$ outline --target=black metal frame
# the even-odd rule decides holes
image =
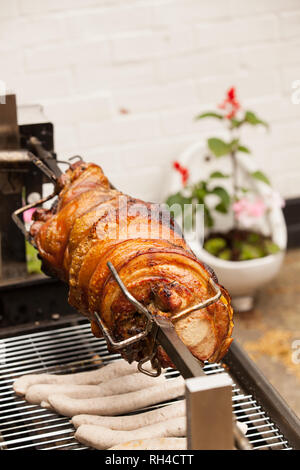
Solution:
[[[281,396],[265,377],[261,371],[250,358],[240,344],[235,339],[224,359],[224,361],[229,368],[231,373],[241,385],[243,389],[250,393],[262,406],[272,420],[279,428],[294,450],[300,450],[300,421],[299,419]]]
[[[4,338],[28,330],[36,330],[37,327],[44,327],[49,324],[53,327],[63,319],[63,322],[76,318],[83,319],[74,308],[71,307],[67,300],[68,296],[68,289],[66,285],[58,280],[39,275],[34,276],[32,275],[18,281],[14,280],[10,280],[0,284],[0,337]]]
[[[300,197],[295,198],[286,199],[286,204],[283,210],[284,215],[287,226],[288,234],[288,248],[293,248],[300,247]]]

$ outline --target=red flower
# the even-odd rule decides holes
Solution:
[[[240,104],[237,99],[236,96],[236,92],[235,87],[231,87],[228,91],[225,100],[220,104],[217,106],[221,109],[223,109],[228,112],[227,113],[225,117],[228,119],[231,119],[235,117],[237,112],[240,108]]]
[[[189,178],[189,171],[186,167],[182,166],[179,162],[175,161],[174,163],[173,161],[173,168],[181,174],[182,182],[183,186],[185,186]]]
[[[236,92],[234,87],[232,87],[232,88],[228,90],[227,95],[228,99],[232,101],[235,100],[236,96],[235,97]]]

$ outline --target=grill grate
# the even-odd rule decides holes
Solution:
[[[74,440],[74,429],[69,419],[58,415],[54,412],[25,402],[22,398],[16,396],[12,388],[12,384],[17,377],[29,373],[69,373],[95,369],[98,366],[118,359],[120,355],[109,353],[104,340],[95,338],[90,331],[90,324],[85,322],[81,324],[57,329],[8,338],[0,341],[0,449],[28,449],[49,450],[53,449],[80,450],[87,448]],[[252,396],[245,393],[234,383],[233,388],[233,412],[239,421],[247,423],[248,427],[247,437],[255,449],[290,449],[289,444],[278,428],[274,425],[265,412]],[[215,374],[225,370],[220,364],[205,364],[204,371],[208,374]],[[169,369],[166,377],[175,377],[179,372]],[[159,404],[146,409],[153,409],[162,405]]]

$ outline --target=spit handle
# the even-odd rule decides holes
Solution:
[[[183,377],[185,379],[200,376],[206,376],[202,369],[202,364],[194,357],[186,346],[178,336],[173,325],[170,321],[163,317],[155,315],[157,316],[153,316],[154,328],[157,328],[156,336],[157,342],[161,345]]]
[[[51,179],[55,182],[62,174],[62,172],[59,167],[56,161],[51,152],[47,151],[43,146],[41,142],[37,137],[33,136],[29,138],[29,143],[36,153],[38,157],[50,170],[51,174],[50,179]],[[34,163],[36,164],[35,160]]]

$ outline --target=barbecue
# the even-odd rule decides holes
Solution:
[[[16,396],[12,388],[13,381],[25,374],[40,373],[64,374],[95,370],[100,366],[119,360],[119,354],[108,352],[105,340],[95,338],[90,329],[90,323],[77,317],[77,321],[67,322],[54,328],[36,327],[26,334],[22,333],[22,328],[12,336],[6,336],[1,341],[1,405],[0,428],[2,449],[87,449],[84,445],[74,439],[74,428],[69,419],[54,412],[26,402],[23,398]],[[233,415],[241,422],[246,423],[248,427],[247,438],[254,449],[299,449],[299,424],[298,420],[270,384],[266,381],[253,363],[235,341],[222,364],[213,364],[205,363],[203,370],[208,378],[216,377],[228,370],[233,379],[232,388],[232,403]],[[177,371],[169,368],[166,373],[167,380],[178,375]],[[223,423],[210,421],[210,427],[220,427]],[[158,409],[162,404],[157,404],[144,410]]]
[[[162,366],[168,368],[165,374],[167,380],[178,375],[174,365],[185,379],[188,448],[232,448],[233,434],[238,448],[300,448],[299,436],[300,432],[299,422],[279,396],[265,380],[235,341],[225,356],[223,366],[214,362],[222,358],[231,343],[232,315],[228,296],[209,269],[195,260],[182,238],[178,236],[176,250],[168,244],[164,245],[162,252],[170,264],[170,252],[197,266],[205,280],[201,287],[198,271],[198,284],[201,294],[191,299],[186,294],[181,296],[186,303],[177,305],[178,292],[170,290],[165,299],[160,285],[155,285],[150,297],[149,291],[133,289],[130,283],[130,277],[118,272],[118,257],[105,257],[103,268],[109,281],[107,295],[102,302],[108,312],[114,300],[116,322],[110,321],[109,316],[103,318],[96,304],[86,304],[84,285],[76,281],[76,262],[73,267],[75,288],[70,290],[71,303],[92,321],[92,330],[96,337],[89,331],[87,322],[77,315],[67,320],[64,325],[47,329],[40,324],[26,335],[22,328],[2,332],[1,396],[3,413],[0,427],[2,448],[65,448],[84,449],[83,445],[74,440],[74,430],[69,420],[15,396],[11,388],[13,381],[24,374],[39,372],[62,373],[96,369],[100,365],[114,361],[121,355],[130,361],[137,360],[141,371],[153,375],[160,375]],[[86,178],[87,185],[94,186],[93,195],[100,177],[104,187],[96,190],[99,198],[95,201],[93,196],[82,208],[81,219],[86,220],[83,209],[92,209],[97,202],[100,207],[117,194],[97,165],[86,165],[79,157],[77,162],[71,161],[66,177],[62,175],[52,153],[44,148],[39,138],[32,134],[27,139],[29,149],[27,155],[28,162],[39,167],[56,186],[54,194],[14,210],[14,220],[27,238],[37,244],[43,259],[46,271],[67,281],[72,260],[71,251],[76,249],[76,239],[68,229],[63,231],[58,250],[50,254],[46,230],[69,204],[73,189],[70,183],[75,172],[79,179],[86,172],[92,174],[92,179]],[[193,348],[177,325],[185,323],[186,319],[193,319],[193,314],[205,309],[219,312],[220,323],[216,322],[220,335],[212,337],[208,349]],[[28,232],[19,217],[28,208],[36,207],[59,193],[58,201],[50,210],[40,209],[36,210],[36,220]],[[21,285],[11,283],[3,288],[4,296],[20,287],[33,295],[37,286],[22,281]],[[76,237],[80,236],[85,247],[91,225],[74,223]],[[124,319],[129,320],[125,313],[132,317],[134,312],[138,313],[136,322],[125,324],[126,328],[120,329],[117,314],[122,313]],[[237,426],[232,426],[232,405],[237,421],[247,423],[248,430],[246,439]],[[211,404],[209,420],[203,405],[203,394],[209,398]],[[158,315],[158,305],[160,314],[173,308],[173,323],[167,315]],[[152,360],[154,371],[147,369],[145,363]],[[137,251],[137,239],[132,242],[132,252]],[[168,228],[174,238],[175,228],[171,224]],[[224,417],[221,422],[217,417],[221,409]],[[145,408],[157,408],[162,405],[158,403]],[[94,294],[92,297],[96,303],[101,297]],[[44,309],[44,300],[40,299],[40,309]],[[137,272],[144,265],[135,264]],[[68,224],[71,219],[66,217],[61,218]],[[158,218],[157,227],[162,227]],[[154,296],[157,304],[151,302]]]

